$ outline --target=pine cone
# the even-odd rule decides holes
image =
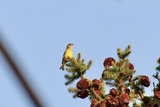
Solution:
[[[87,90],[82,90],[78,92],[77,93],[77,97],[84,99],[84,98],[88,97],[88,93],[89,94]]]
[[[91,103],[90,107],[97,107],[95,104],[99,101],[95,99],[94,98],[91,102]]]
[[[118,99],[117,99],[112,96],[108,96],[107,102],[110,106],[108,107],[118,107],[119,103]]]
[[[110,94],[114,97],[120,95],[120,92],[117,90],[113,88],[111,89],[110,90]]]
[[[129,63],[129,69],[132,70],[134,69],[134,65],[131,63]]]
[[[154,106],[152,107],[159,107],[158,104],[154,104]]]
[[[140,82],[143,86],[148,87],[150,86],[150,81],[148,77],[149,76],[144,76],[146,75],[142,76]]]
[[[106,101],[104,100],[102,100],[100,104],[100,107],[106,107]]]
[[[84,89],[88,88],[89,87],[89,83],[87,79],[83,79],[79,81],[76,85],[77,88],[81,90]]]
[[[105,59],[104,64],[103,62],[104,67],[107,66],[112,66],[112,62],[115,62],[115,59],[111,57],[109,57]]]
[[[147,105],[149,103],[150,99],[149,97],[144,97],[143,100],[144,104]]]
[[[129,94],[124,93],[122,95],[121,93],[120,99],[119,99],[122,105],[123,104],[129,104],[130,99],[128,95]]]
[[[154,91],[154,97],[159,100],[160,100],[160,88],[155,88]]]
[[[93,87],[98,89],[100,87],[101,83],[102,82],[96,79],[93,79],[92,81],[92,85]]]

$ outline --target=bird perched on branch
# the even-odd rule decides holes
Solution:
[[[62,65],[61,65],[60,69],[64,70],[64,67],[67,62],[73,57],[73,53],[72,50],[73,44],[69,43],[71,44],[68,44],[65,51],[63,55],[62,61]]]

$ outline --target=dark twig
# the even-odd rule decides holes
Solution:
[[[38,98],[33,91],[25,79],[21,72],[22,72],[18,67],[15,62],[14,62],[12,58],[9,54],[4,46],[0,40],[0,49],[2,53],[6,59],[8,63],[13,70],[12,70],[16,77],[17,77],[21,84],[24,88],[25,92],[26,91],[28,95],[29,96],[36,107],[42,107],[42,103],[40,102]]]

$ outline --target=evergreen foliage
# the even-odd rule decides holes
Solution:
[[[77,82],[76,87],[71,87],[67,90],[75,95],[72,96],[75,98],[79,98],[84,99],[89,96],[91,102],[90,107],[129,107],[132,103],[132,107],[160,107],[160,78],[159,74],[160,70],[160,57],[157,61],[158,65],[156,68],[157,72],[152,76],[159,81],[158,82],[157,84],[153,83],[154,88],[153,91],[153,95],[151,96],[147,96],[144,89],[150,86],[150,81],[147,75],[142,75],[134,76],[134,75],[136,71],[133,64],[129,61],[128,56],[130,55],[131,51],[131,47],[129,44],[123,52],[120,48],[117,49],[118,61],[111,57],[108,57],[103,61],[104,69],[101,76],[99,80],[97,79],[88,79],[84,77],[84,76],[86,72],[90,68],[92,64],[92,60],[91,60],[87,63],[85,63],[84,59],[81,58],[81,54],[79,52],[77,58],[73,57],[69,61],[66,65],[66,71],[68,71],[68,73],[64,76],[66,79],[65,85],[69,85],[77,79],[81,79]],[[110,89],[109,93],[106,93],[105,86],[107,86],[114,87]]]

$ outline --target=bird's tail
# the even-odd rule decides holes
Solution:
[[[64,70],[64,64],[62,64],[63,65],[59,68],[63,70]]]

